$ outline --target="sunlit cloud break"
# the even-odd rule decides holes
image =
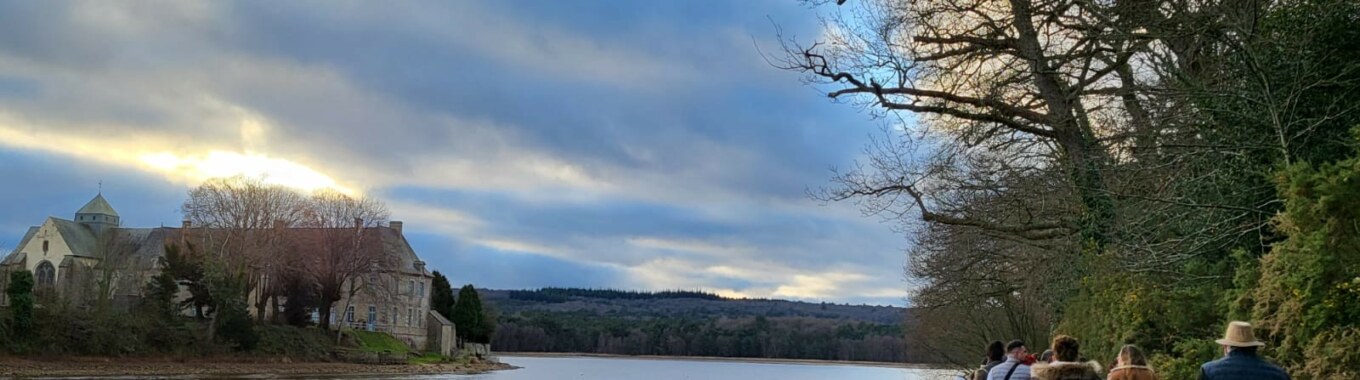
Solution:
[[[140,162],[148,167],[189,182],[201,182],[210,178],[240,176],[258,178],[267,183],[284,186],[308,192],[325,189],[337,190],[343,193],[352,194],[354,190],[340,185],[331,177],[298,163],[283,159],[269,157],[261,154],[241,153],[225,151],[212,151],[205,155],[195,156],[182,156],[170,152],[150,153],[139,157]]]

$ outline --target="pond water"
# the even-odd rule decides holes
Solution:
[[[688,379],[719,380],[813,380],[838,379],[877,380],[906,380],[949,379],[941,371],[852,365],[819,364],[749,363],[745,362],[690,360],[570,357],[521,357],[505,356],[502,361],[523,368],[477,375],[453,376],[412,377],[421,379],[510,380],[577,379],[608,380],[684,380]]]
[[[674,359],[606,358],[590,357],[534,357],[500,356],[501,361],[522,368],[472,375],[378,375],[374,376],[354,375],[287,376],[261,375],[234,377],[230,379],[333,379],[356,380],[381,379],[421,380],[678,380],[816,380],[839,379],[870,380],[953,380],[953,372],[947,371],[854,365],[826,364],[760,363]],[[189,376],[185,377],[164,377],[161,379],[206,379],[202,377]]]

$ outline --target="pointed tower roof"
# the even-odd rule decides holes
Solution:
[[[119,216],[118,214],[105,199],[101,192],[80,209],[77,212],[77,214],[98,214],[114,216]]]

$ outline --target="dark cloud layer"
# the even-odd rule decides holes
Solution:
[[[901,272],[903,240],[874,220],[861,218],[850,204],[821,205],[804,197],[804,188],[824,185],[828,166],[850,164],[876,125],[850,108],[826,102],[790,74],[769,67],[758,51],[777,48],[772,20],[790,34],[814,37],[822,32],[813,12],[793,1],[430,2],[243,2],[140,3],[121,6],[102,3],[0,2],[0,138],[0,176],[23,186],[0,186],[0,245],[47,214],[64,215],[91,196],[91,178],[106,178],[106,192],[129,224],[152,225],[173,219],[184,190],[208,164],[188,169],[146,157],[201,158],[216,150],[283,160],[388,200],[422,256],[456,280],[496,287],[578,286],[711,289],[743,295],[900,304],[905,293]]]

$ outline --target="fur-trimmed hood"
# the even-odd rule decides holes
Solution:
[[[1151,368],[1147,366],[1126,365],[1116,367],[1111,369],[1107,380],[1156,380],[1159,378]]]
[[[1102,380],[1101,373],[1103,370],[1099,363],[1092,361],[1087,362],[1069,362],[1037,363],[1032,368],[1033,378],[1041,380]]]

